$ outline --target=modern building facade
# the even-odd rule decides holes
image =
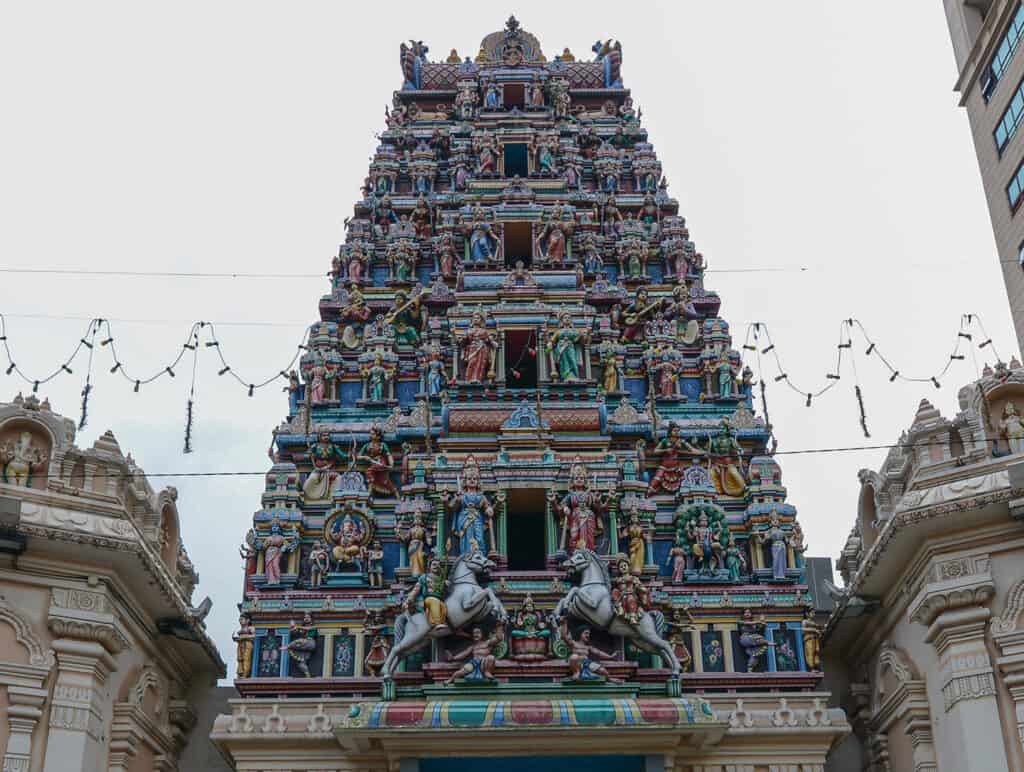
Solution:
[[[1024,426],[1018,406],[1024,405],[1024,369],[1016,362],[999,366],[959,391],[959,410],[949,419],[925,399],[879,471],[861,470],[857,518],[838,563],[845,583],[824,633],[824,655],[830,685],[855,729],[835,752],[830,769],[874,772],[940,770],[999,772],[1024,769],[1024,498]]]
[[[515,771],[575,766],[592,770],[818,772],[849,725],[820,687],[819,631],[802,534],[772,451],[772,428],[756,412],[752,381],[694,245],[621,76],[622,46],[608,40],[583,62],[566,49],[546,57],[538,40],[511,18],[470,56],[432,61],[422,41],[401,45],[402,81],[339,252],[298,372],[292,374],[287,418],[274,430],[274,463],[242,549],[245,571],[237,654],[237,698],[215,723],[211,738],[239,770]]]
[[[977,155],[1003,276],[1019,347],[1024,348],[1024,207],[1024,139],[1021,123],[1024,118],[1024,50],[1019,50],[1024,31],[1024,6],[1017,0],[943,0],[959,75],[955,87],[967,112]]]
[[[173,772],[197,722],[196,707],[206,702],[208,691],[224,673],[224,665],[202,625],[209,603],[193,608],[191,600],[198,578],[180,538],[176,489],[154,490],[130,456],[123,455],[113,435],[107,431],[89,450],[75,447],[75,423],[54,413],[47,401],[19,395],[12,403],[0,403],[0,741],[4,772],[154,772]]]

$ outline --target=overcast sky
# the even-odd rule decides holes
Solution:
[[[134,370],[151,375],[175,356],[193,320],[215,320],[228,362],[247,380],[263,379],[288,364],[328,282],[307,275],[326,272],[363,179],[391,92],[401,84],[397,46],[412,37],[426,41],[432,59],[443,59],[452,47],[468,55],[514,11],[551,57],[567,46],[582,58],[597,38],[616,37],[624,47],[623,71],[693,237],[713,269],[792,268],[777,272],[708,272],[706,285],[719,291],[738,346],[749,321],[767,322],[792,381],[815,390],[833,368],[840,319],[858,317],[901,371],[928,377],[948,361],[962,312],[980,313],[1004,359],[1014,350],[1013,334],[966,118],[951,89],[957,75],[940,2],[832,2],[514,3],[273,3],[247,2],[3,3],[0,14],[0,267],[110,270],[295,273],[288,279],[187,279],[0,274],[0,304],[17,364],[31,374],[54,368],[73,347],[90,317],[113,318],[121,359]],[[101,352],[83,447],[109,427],[148,472],[265,471],[271,431],[286,413],[286,398],[275,385],[249,399],[204,349],[197,381],[195,454],[181,455],[189,368],[134,395],[130,384],[109,374],[108,354]],[[942,386],[891,383],[877,360],[865,361],[860,341],[854,343],[873,438],[861,435],[850,374],[808,410],[800,397],[769,381],[768,400],[781,451],[892,442],[910,422],[923,395],[951,416],[958,388],[976,375],[969,357],[942,380]],[[153,481],[177,486],[185,541],[202,579],[196,600],[209,593],[215,602],[208,626],[229,662],[242,576],[236,549],[260,503],[261,476]],[[879,466],[885,451],[781,456],[790,501],[797,505],[812,553],[835,558],[855,519],[858,468]],[[57,410],[77,419],[82,363],[43,390]],[[0,372],[0,399],[25,387]]]

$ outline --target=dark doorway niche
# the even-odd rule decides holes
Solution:
[[[530,222],[507,222],[503,224],[504,236],[504,250],[506,267],[513,269],[518,261],[522,261],[526,267],[530,267],[532,263],[532,230]]]
[[[541,489],[508,489],[507,520],[508,569],[512,571],[531,571],[544,570],[547,556],[545,533],[545,491]]]
[[[503,104],[506,109],[517,108],[524,109],[525,105],[525,85],[521,83],[509,83],[504,85],[503,90]]]
[[[527,177],[529,172],[528,155],[528,146],[524,143],[507,143],[503,145],[504,155],[504,177],[509,178],[519,176],[523,178]]]
[[[523,330],[505,330],[505,383],[507,388],[530,389],[537,389],[538,379],[537,352],[537,333],[533,328]]]

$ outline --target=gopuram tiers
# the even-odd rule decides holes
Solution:
[[[597,44],[591,61],[577,61],[568,50],[548,61],[535,38],[512,20],[484,39],[476,57],[430,62],[422,42],[401,46],[402,83],[386,113],[386,124],[330,274],[299,370],[290,377],[288,418],[274,432],[274,461],[246,543],[237,686],[242,696],[352,698],[354,727],[384,726],[448,697],[486,722],[487,702],[523,695],[634,700],[638,723],[662,721],[721,724],[706,698],[722,692],[807,692],[820,681],[817,626],[810,620],[802,534],[771,450],[771,428],[754,411],[751,375],[720,312],[720,297],[705,285],[704,265],[622,76],[619,43]]]

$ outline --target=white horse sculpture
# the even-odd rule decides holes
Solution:
[[[636,626],[630,625],[615,615],[611,594],[611,582],[607,567],[596,554],[588,550],[578,549],[561,565],[573,576],[579,575],[581,579],[579,586],[573,587],[559,602],[554,611],[555,618],[559,623],[566,614],[576,617],[596,628],[608,631],[612,635],[627,638],[640,649],[658,655],[670,666],[673,676],[679,676],[681,666],[672,647],[661,635],[666,622],[660,611],[645,612]]]
[[[394,645],[382,667],[383,678],[390,678],[403,658],[420,648],[428,639],[444,637],[456,630],[470,624],[479,623],[490,617],[500,620],[507,619],[506,610],[494,591],[480,586],[476,577],[485,576],[496,565],[480,552],[476,551],[459,559],[452,569],[445,601],[447,609],[447,625],[433,630],[422,610],[413,614],[405,613],[397,618],[395,624]]]

